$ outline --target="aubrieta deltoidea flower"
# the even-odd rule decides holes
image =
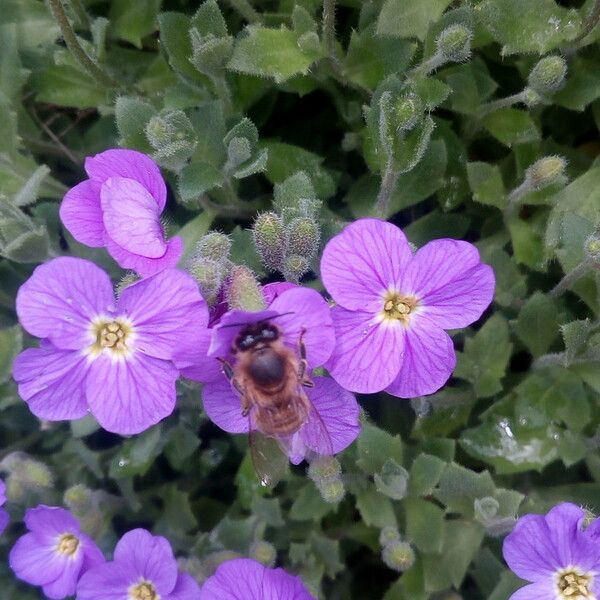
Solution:
[[[307,590],[300,578],[289,574],[281,568],[269,568],[252,559],[240,558],[227,561],[221,564],[216,571],[202,586],[199,600],[264,600],[315,600],[314,596]]]
[[[0,509],[0,534],[2,534],[9,522],[9,516],[5,509]],[[6,503],[6,486],[3,480],[0,480],[0,507]]]
[[[494,273],[488,265],[482,264],[476,247],[469,243],[450,239],[440,239],[428,243],[414,253],[402,231],[394,225],[377,219],[361,219],[349,225],[326,244],[321,261],[321,272],[324,285],[337,304],[332,310],[336,339],[335,349],[326,366],[330,373],[343,387],[354,392],[369,393],[384,390],[395,396],[410,398],[435,392],[449,379],[455,366],[456,358],[452,341],[445,330],[463,328],[477,320],[492,301],[494,289]]]
[[[170,544],[164,537],[154,536],[144,529],[135,529],[125,534],[116,545],[113,560],[96,566],[88,570],[81,578],[77,586],[76,600],[198,600],[200,592],[199,586],[189,574],[180,572]]]
[[[521,588],[511,596],[510,600],[595,600],[600,597],[600,519],[596,519],[584,529],[585,511],[576,505],[569,503],[562,503],[551,509],[547,515],[529,514],[520,518],[514,529],[505,539],[503,547],[503,555],[510,569],[522,579],[531,583]]]
[[[213,328],[210,337],[205,334],[202,346],[182,347],[175,359],[182,375],[204,383],[202,397],[205,412],[212,421],[226,432],[242,434],[257,430],[280,441],[293,464],[298,464],[310,453],[325,455],[339,453],[359,435],[359,408],[354,395],[326,377],[310,377],[311,370],[323,364],[331,354],[335,343],[329,306],[316,291],[298,286],[277,286],[264,295],[272,301],[266,310],[253,312],[237,310],[228,311]],[[292,400],[297,394],[298,406],[275,406],[275,402]],[[261,409],[261,390],[269,390],[268,407]],[[274,354],[268,351],[272,343],[280,344]]]
[[[61,257],[39,266],[17,293],[16,308],[21,325],[32,335],[43,338],[39,348],[27,348],[14,360],[13,373],[20,395],[38,418],[52,421],[78,419],[90,412],[107,431],[123,434],[139,433],[171,414],[176,402],[175,382],[180,374],[171,359],[183,339],[193,340],[208,324],[208,310],[193,279],[181,271],[169,269],[130,285],[115,299],[111,282],[107,274],[93,263],[79,258]]]
[[[167,196],[166,186],[158,166],[150,157],[137,151],[125,149],[111,149],[85,159],[85,169],[89,178],[70,189],[65,196],[60,208],[60,216],[63,223],[76,240],[90,247],[104,247],[121,267],[136,271],[140,276],[145,277],[176,265],[183,251],[183,240],[177,236],[166,241],[160,216],[165,207]]]
[[[104,556],[91,538],[81,531],[78,521],[66,509],[41,505],[36,508],[27,510],[24,521],[29,531],[18,540],[10,552],[9,565],[18,578],[32,585],[42,587],[44,594],[49,598],[58,600],[73,595],[80,576],[89,569],[104,562]]]

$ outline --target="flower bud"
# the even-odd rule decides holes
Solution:
[[[566,160],[559,156],[548,156],[537,161],[526,170],[526,178],[530,183],[533,189],[537,190],[542,189],[554,183],[560,182],[564,177],[566,166]]]
[[[51,471],[45,464],[33,459],[23,452],[13,452],[5,457],[0,463],[0,470],[8,472],[8,476],[6,480],[6,494],[9,499],[14,502],[23,502],[30,491],[36,493],[53,486],[53,477]]]
[[[72,512],[81,514],[91,509],[92,503],[92,491],[83,484],[77,484],[65,490],[63,498],[65,504]]]
[[[299,217],[292,220],[287,228],[287,253],[290,255],[296,254],[304,257],[310,260],[317,254],[320,237],[320,231],[319,226],[315,220],[309,217]]]
[[[335,504],[339,503],[345,497],[345,489],[344,484],[341,478],[337,478],[328,481],[324,481],[316,485],[324,501],[328,503]]]
[[[223,69],[231,57],[233,50],[233,38],[230,36],[218,36],[212,33],[208,33],[204,35],[196,28],[192,28],[189,33],[192,47],[192,55],[189,60],[198,71],[209,76],[214,75]]]
[[[495,498],[487,496],[488,497],[479,498],[474,500],[474,509],[475,519],[484,525],[488,525],[496,516],[500,507],[499,503]]]
[[[386,526],[381,530],[379,538],[379,542],[382,547],[386,547],[388,545],[393,542],[400,541],[401,539],[400,533],[396,527]]]
[[[564,83],[567,72],[567,63],[563,57],[554,55],[542,58],[533,68],[530,73],[528,79],[528,83],[529,87],[537,92],[542,96],[552,94],[559,90]]]
[[[156,151],[154,157],[162,166],[176,171],[181,169],[194,152],[197,144],[197,138],[192,124],[185,113],[181,110],[166,110],[151,118],[146,125],[145,131],[147,139]]]
[[[341,465],[335,456],[319,456],[310,463],[308,470],[308,476],[318,485],[325,482],[337,479],[341,476]]]
[[[535,106],[539,104],[542,100],[542,98],[538,92],[531,88],[527,87],[523,90],[522,97],[523,103],[530,108]]]
[[[464,25],[460,24],[454,24],[443,30],[436,40],[437,51],[447,62],[461,62],[469,59],[471,52],[472,31]]]
[[[208,304],[212,305],[216,302],[218,294],[222,284],[222,278],[223,264],[209,258],[199,257],[193,257],[189,262],[187,268],[188,271],[196,281],[203,297]]]
[[[399,97],[396,101],[395,106],[395,123],[399,131],[409,131],[417,124],[423,112],[423,103],[420,97],[413,93]]]
[[[584,251],[587,257],[595,261],[600,261],[600,232],[598,231],[593,233],[587,237],[584,243]]]
[[[265,267],[270,270],[281,270],[285,255],[285,229],[281,219],[275,212],[266,212],[258,215],[253,225],[252,231],[254,243]]]
[[[276,549],[271,543],[261,540],[257,540],[250,545],[249,552],[249,557],[268,567],[274,566],[276,559]]]
[[[265,309],[265,301],[259,284],[251,270],[246,266],[235,265],[231,270],[231,274],[226,287],[226,298],[230,309],[236,309],[248,311],[257,311]]]
[[[198,242],[195,249],[195,254],[204,258],[210,259],[214,261],[222,263],[228,259],[232,244],[231,239],[227,235],[217,231],[211,231]]]
[[[414,564],[415,558],[415,554],[409,543],[400,541],[392,541],[383,548],[382,555],[382,560],[389,568],[399,572],[403,572],[410,568]]]
[[[115,293],[118,298],[126,288],[140,280],[140,277],[134,272],[128,272],[123,276],[117,284],[115,289]]]
[[[308,261],[304,256],[296,255],[291,255],[286,258],[283,269],[283,273],[286,279],[287,280],[296,283],[311,269]]]

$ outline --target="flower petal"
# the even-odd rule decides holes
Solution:
[[[404,272],[412,257],[412,253],[405,236],[399,228],[387,222],[375,219],[360,219],[346,227],[342,232],[331,239],[325,247],[321,262],[321,273],[323,282],[327,290],[338,304],[347,309],[377,310],[382,302],[382,295],[390,288],[398,288]]]
[[[521,588],[511,595],[509,600],[553,600],[555,597],[555,590],[552,579],[541,581]]]
[[[124,600],[129,598],[128,590],[131,585],[139,580],[139,575],[129,569],[127,565],[111,562],[107,562],[95,566],[84,573],[78,582],[76,596],[77,600]]]
[[[37,267],[30,278],[19,288],[16,300],[16,308],[19,319],[24,328],[31,334],[41,338],[49,338],[57,348],[83,349],[94,341],[90,329],[90,323],[94,317],[114,310],[114,297],[110,280],[106,273],[90,261],[69,257],[59,257]]]
[[[176,236],[166,242],[166,251],[163,256],[156,258],[150,258],[132,253],[120,246],[109,237],[106,241],[106,249],[113,258],[122,268],[134,270],[142,277],[148,277],[157,273],[163,270],[175,267],[183,252],[183,242],[181,238]]]
[[[98,181],[85,180],[72,188],[67,192],[61,204],[59,213],[61,220],[66,228],[77,241],[91,247],[104,247],[105,230],[100,199],[100,189],[101,185]]]
[[[298,285],[293,283],[284,281],[285,282],[275,282],[263,285],[262,288],[262,293],[266,304],[269,305],[280,295],[284,292],[295,288],[300,287]]]
[[[42,589],[45,595],[49,598],[55,600],[61,600],[68,596],[72,596],[75,592],[81,570],[83,559],[83,555],[80,551],[72,558],[63,559],[63,569],[60,575],[53,581],[44,585]]]
[[[112,177],[122,177],[136,180],[146,188],[156,201],[160,212],[164,209],[167,194],[164,180],[157,165],[149,156],[137,151],[126,149],[111,149],[91,157],[87,157],[85,161],[85,169],[90,179],[102,183]]]
[[[135,349],[154,358],[171,359],[183,341],[197,337],[197,332],[205,330],[208,320],[208,309],[193,278],[182,271],[169,269],[124,288],[118,302],[118,310],[123,311],[134,324],[135,332]]]
[[[448,239],[441,239],[430,242],[417,251],[406,271],[400,289],[402,293],[416,295],[422,302],[422,309],[440,327],[447,329],[464,327],[478,319],[493,299],[495,280],[493,270],[487,265],[481,264],[479,253],[475,246],[467,242]]]
[[[78,419],[88,414],[88,406],[85,397],[85,379],[89,366],[85,356],[79,352],[70,350],[60,350],[48,344],[39,348],[29,348],[18,355],[13,364],[13,377],[17,383],[19,394],[38,418],[53,421]]]
[[[170,415],[175,408],[176,399],[175,382],[178,376],[177,370],[170,362],[135,353],[126,359],[113,361],[105,354],[98,357],[91,365],[86,383],[86,395],[91,411],[103,428],[114,433],[125,435],[140,433]]]
[[[328,436],[326,440],[319,439],[320,428],[314,432],[314,424],[310,421],[302,428],[301,433],[304,442],[307,447],[319,454],[339,453],[354,441],[359,435],[361,428],[359,421],[359,406],[354,395],[343,388],[330,378],[316,377],[314,379],[315,387],[305,390],[320,418]]]
[[[336,346],[326,366],[333,378],[341,385],[348,390],[361,393],[374,393],[387,387],[396,376],[400,368],[404,351],[403,328],[398,324],[377,323],[370,312],[352,311],[337,306],[331,309],[336,339]]]
[[[169,595],[176,585],[178,575],[177,564],[171,547],[168,541],[162,536],[154,536],[144,529],[135,529],[125,534],[116,545],[114,555],[114,561],[122,565],[131,573],[137,575],[136,579],[142,577],[153,583],[160,595]]]
[[[304,332],[303,338],[308,364],[311,369],[322,365],[330,357],[335,345],[335,337],[330,308],[327,303],[317,291],[306,288],[297,287],[279,294],[270,305],[268,309],[277,311],[280,315],[274,321],[284,334],[285,343],[297,351],[300,334]]]
[[[179,573],[175,587],[166,600],[198,600],[200,592],[200,587],[196,581],[194,580],[192,576],[186,573]]]
[[[187,339],[183,340],[173,358],[173,362],[180,372],[181,376],[200,382],[209,382],[224,379],[221,363],[216,359],[208,356],[208,351],[212,337],[212,330],[208,329],[202,329],[195,334],[194,340]]]
[[[548,525],[542,515],[531,515],[520,517],[512,532],[505,539],[503,545],[503,557],[510,568],[516,575],[525,580],[535,582],[546,580],[551,577],[562,566],[556,552]]]
[[[202,391],[202,398],[204,410],[212,422],[222,429],[230,433],[248,433],[250,429],[250,420],[248,416],[242,416],[241,400],[239,396],[233,389],[231,384],[223,375],[221,380],[209,382],[204,385]]]
[[[146,189],[141,184],[134,180],[121,177],[111,177],[103,183],[100,191],[104,223],[108,236],[121,247],[131,253],[149,258],[160,258],[166,253],[166,244],[160,218],[160,211],[154,199]]]
[[[403,398],[410,398],[433,393],[442,387],[450,377],[456,365],[456,356],[452,341],[446,332],[423,316],[415,315],[408,328],[404,330],[404,355],[401,367],[396,377],[386,389],[389,394]]]
[[[58,536],[64,533],[72,533],[79,536],[80,532],[80,527],[78,522],[70,512],[62,508],[43,505],[39,505],[38,507],[27,510],[24,519],[25,524],[29,530],[40,536],[47,536],[49,540],[53,540]]]
[[[8,514],[5,510],[1,509],[0,510],[0,534],[2,534],[8,525],[10,521],[10,518]]]

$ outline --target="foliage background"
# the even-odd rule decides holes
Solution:
[[[253,541],[264,539],[276,546],[278,563],[298,573],[326,599],[505,599],[520,584],[501,562],[501,540],[519,512],[544,511],[560,500],[571,500],[600,513],[598,270],[587,239],[598,225],[600,208],[599,144],[600,90],[598,2],[539,0],[340,0],[335,11],[335,32],[320,0],[230,0],[206,5],[184,0],[83,1],[0,0],[0,467],[9,485],[9,509],[15,523],[0,541],[2,598],[25,600],[41,597],[12,578],[5,561],[25,508],[39,502],[70,506],[107,552],[125,530],[142,525],[167,536],[200,578],[231,552],[247,555]],[[444,28],[459,22],[473,31],[471,58],[446,63],[411,89],[423,102],[422,117],[431,114],[435,127],[430,139],[407,151],[409,167],[399,178],[386,213],[418,247],[432,238],[448,236],[473,241],[497,274],[496,302],[478,325],[452,333],[460,357],[452,383],[431,398],[402,401],[383,394],[361,397],[365,427],[359,440],[340,457],[346,494],[341,502],[327,503],[300,466],[271,494],[256,483],[243,438],[224,435],[201,414],[198,387],[182,381],[177,413],[144,434],[127,439],[98,430],[93,421],[39,424],[19,398],[10,376],[12,357],[32,343],[16,323],[14,294],[36,265],[60,253],[93,259],[118,279],[123,275],[104,251],[80,246],[60,227],[57,204],[68,187],[83,179],[83,157],[119,145],[151,153],[163,167],[169,183],[168,228],[184,237],[188,251],[211,227],[232,235],[232,261],[250,266],[264,281],[280,278],[261,263],[249,230],[255,213],[272,209],[273,187],[302,170],[310,179],[322,244],[348,221],[373,212],[382,174],[380,99],[386,89],[396,98],[417,66],[436,54],[436,39]],[[545,54],[563,55],[569,65],[564,87],[536,101],[489,108],[488,102],[523,92],[531,68]],[[527,168],[540,158],[556,154],[568,159],[567,175],[538,190],[524,189],[510,210],[510,192],[527,180]],[[416,563],[402,575],[387,567],[381,558],[380,529],[395,526],[416,551]],[[80,52],[58,26],[49,6],[64,6]],[[305,250],[312,269],[303,281],[321,290],[314,245]],[[294,202],[294,180],[278,188],[278,211]],[[548,293],[574,267],[581,276],[566,292]]]

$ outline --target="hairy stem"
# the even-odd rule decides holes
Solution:
[[[335,18],[336,0],[324,0],[323,3],[322,26],[322,33],[324,46],[326,53],[332,60],[336,61],[335,52]]]
[[[428,59],[424,61],[413,69],[413,72],[416,74],[428,75],[443,65],[447,61],[440,53],[436,53]]]
[[[513,106],[513,105],[524,101],[525,97],[525,92],[519,92],[519,93],[503,98],[490,102],[486,104],[481,107],[481,116],[482,116],[499,109]]]
[[[508,203],[504,210],[506,217],[512,217],[515,213],[519,207],[521,198],[533,189],[532,184],[530,180],[526,178],[522,183],[509,194],[508,199]]]
[[[61,0],[48,0],[53,15],[60,29],[66,44],[68,48],[75,58],[93,78],[103,85],[113,88],[123,87],[98,65],[85,51],[80,44],[64,10]]]
[[[91,25],[91,21],[89,17],[81,0],[69,0],[78,21],[81,26],[86,29],[89,29]]]
[[[560,281],[549,293],[551,297],[556,298],[563,294],[566,291],[579,279],[587,273],[594,265],[594,260],[591,258],[586,258],[570,271],[564,275],[564,276]]]
[[[261,17],[259,13],[254,9],[248,0],[227,0],[230,5],[247,21],[250,23],[257,23],[261,22]]]
[[[390,199],[397,181],[399,174],[394,168],[392,156],[387,161],[386,169],[381,184],[376,203],[376,215],[387,219]]]

